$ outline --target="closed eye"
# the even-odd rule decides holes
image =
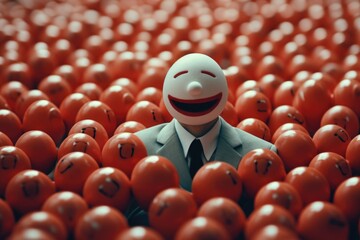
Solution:
[[[188,71],[186,70],[184,71],[182,71],[175,74],[174,77],[175,78],[179,77],[181,75],[188,73]]]
[[[203,70],[202,69],[201,73],[208,75],[214,78],[216,77],[216,75],[209,71]]]

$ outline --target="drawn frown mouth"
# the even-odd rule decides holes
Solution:
[[[182,114],[195,117],[204,115],[212,111],[219,103],[222,97],[222,93],[219,93],[219,94],[206,98],[191,100],[180,99],[172,96],[170,95],[168,96],[170,103],[174,109]]]

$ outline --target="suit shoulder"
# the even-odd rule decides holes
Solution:
[[[135,133],[135,135],[139,137],[141,139],[156,139],[158,134],[166,125],[166,123],[165,123],[144,129]]]

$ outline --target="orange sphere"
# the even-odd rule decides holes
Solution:
[[[195,217],[197,212],[197,205],[191,193],[179,188],[168,188],[158,193],[152,201],[149,207],[148,213],[149,217],[149,225],[159,232],[166,239],[170,239],[174,237],[179,227],[187,221]]]
[[[129,228],[127,221],[124,215],[118,211],[113,208],[106,206],[99,206],[91,209],[86,212],[79,220],[75,228],[75,238],[79,240],[85,240],[91,237],[93,240],[114,239],[120,234],[124,231]]]
[[[58,149],[58,159],[64,158],[63,157],[67,154],[73,152],[81,152],[85,153],[89,155],[100,165],[101,163],[101,150],[96,140],[87,134],[83,133],[75,133],[67,136],[60,145]]]
[[[109,138],[106,129],[101,124],[94,120],[89,119],[85,119],[77,122],[73,125],[69,131],[68,135],[74,134],[77,133],[82,133],[86,134],[95,139],[95,140],[98,144],[101,150]]]
[[[132,191],[137,202],[142,209],[148,210],[151,203],[158,193],[168,188],[177,188],[180,186],[180,182],[177,170],[171,161],[164,157],[155,155],[145,157],[138,162],[134,168],[131,177],[131,181]]]
[[[211,218],[217,221],[223,225],[234,240],[240,237],[244,230],[246,222],[246,218],[245,214],[239,205],[235,202],[227,198],[220,197],[216,197],[208,200],[202,204],[198,211],[198,216],[206,217]]]
[[[45,174],[49,174],[53,169],[57,160],[57,154],[58,152],[57,147],[53,139],[46,133],[42,131],[36,130],[32,130],[24,133],[18,140],[15,145],[17,147],[23,150],[29,158],[31,163],[32,169],[38,170],[45,173]]]
[[[254,202],[255,209],[267,204],[271,204],[278,205],[287,209],[296,219],[301,212],[303,205],[301,197],[297,190],[290,184],[286,182],[274,181],[267,184],[260,189],[256,195]]]
[[[312,202],[317,201],[330,201],[330,186],[327,180],[324,175],[315,168],[307,167],[297,167],[290,171],[286,176],[285,181],[293,186],[299,193],[302,199],[304,207],[305,206]]]
[[[349,225],[345,216],[343,212],[335,205],[328,202],[316,201],[311,203],[305,207],[299,217],[298,222],[297,228],[299,235],[305,239],[318,239],[322,238],[329,239],[348,239],[349,235]]]
[[[84,199],[79,195],[75,193],[68,191],[59,191],[50,196],[44,203],[42,207],[42,211],[51,213],[60,219],[66,227],[69,234],[72,234],[76,224],[82,215],[88,210],[88,206]]]
[[[54,104],[46,100],[40,100],[31,104],[27,109],[24,114],[23,121],[23,127],[25,131],[36,130],[40,130],[48,134],[54,141],[57,145],[61,142],[66,131],[65,124],[60,111],[58,107]]]
[[[24,230],[33,228],[42,230],[51,235],[54,239],[61,240],[66,240],[67,236],[67,230],[63,222],[55,215],[51,213],[43,211],[35,211],[24,216],[19,220],[14,228],[14,232],[19,232]]]
[[[121,170],[130,178],[133,170],[137,163],[143,158],[147,156],[147,152],[146,148],[144,144],[139,137],[132,133],[121,133],[113,136],[107,141],[102,150],[102,166],[107,167],[113,167]]]
[[[206,217],[197,217],[188,221],[181,226],[177,232],[174,239],[177,240],[195,239],[202,240],[212,239],[215,240],[230,240],[231,236],[230,235],[222,224],[213,219]]]
[[[251,151],[244,155],[239,165],[237,170],[239,174],[240,178],[243,183],[244,189],[248,197],[253,198],[257,195],[256,194],[260,189],[262,187],[268,183],[274,181],[281,181],[285,178],[286,174],[284,166],[282,161],[280,157],[274,152],[268,149],[256,149]]]
[[[98,169],[91,173],[86,180],[83,189],[82,194],[86,202],[92,207],[103,205],[109,206],[119,210],[124,213],[130,202],[131,196],[131,190],[130,181],[126,174],[120,170],[115,168],[109,167],[104,167],[99,169]]]
[[[48,176],[41,172],[36,170],[32,170],[24,170],[18,173],[10,179],[6,188],[5,194],[5,198],[16,214],[23,215],[30,212],[40,210],[43,204],[51,195],[55,193],[55,186],[52,180]]]
[[[82,190],[85,182],[89,175],[93,172],[99,168],[98,163],[91,156],[86,153],[80,152],[70,152],[62,157],[57,163],[54,172],[54,181],[57,189],[64,191],[71,191],[82,195]]]
[[[248,217],[245,229],[245,235],[247,239],[251,239],[256,233],[261,228],[271,224],[275,225],[279,225],[287,228],[295,232],[296,230],[296,224],[295,219],[291,213],[286,209],[277,205],[267,204],[254,210]]]
[[[0,155],[1,163],[0,174],[0,196],[2,197],[4,196],[6,187],[11,178],[21,171],[32,168],[31,167],[31,163],[29,158],[23,150],[17,147],[10,145],[12,146],[6,146],[0,147]]]

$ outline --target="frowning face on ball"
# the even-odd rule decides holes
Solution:
[[[227,101],[228,93],[228,89],[225,76],[220,66],[211,58],[203,54],[193,53],[184,56],[174,63],[169,70],[165,78],[163,90],[164,103],[170,114],[181,123],[192,125],[199,125],[207,123],[218,117],[223,110]]]

